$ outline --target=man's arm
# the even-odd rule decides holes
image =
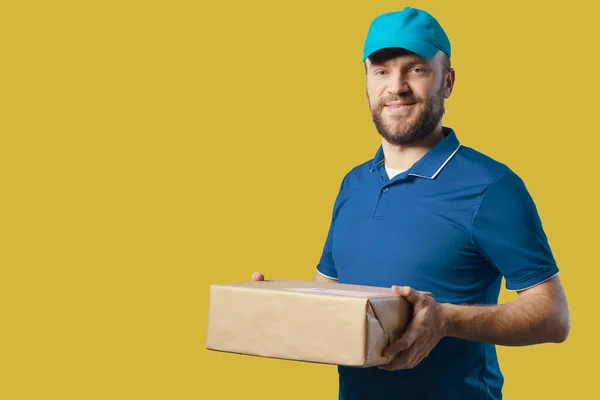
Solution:
[[[390,364],[379,368],[389,370],[412,368],[421,362],[443,337],[455,337],[463,339],[509,346],[521,346],[552,342],[557,343],[565,341],[570,331],[570,318],[565,294],[558,276],[557,276],[528,289],[517,292],[520,298],[504,304],[491,306],[440,304],[433,297],[431,293],[420,292],[408,287],[393,287],[391,291],[405,298],[414,305],[413,317],[405,333],[384,351],[384,355],[399,354]]]
[[[570,316],[564,291],[558,275],[531,288],[518,292],[518,299],[504,304],[492,306],[478,306],[442,304],[440,310],[443,320],[445,336],[509,346],[523,346],[550,342],[559,343],[565,341],[570,331]]]
[[[510,346],[521,346],[549,342],[563,342],[570,331],[569,313],[565,296],[558,274],[558,268],[549,244],[536,206],[522,179],[512,172],[508,172],[498,178],[487,187],[471,220],[471,238],[473,246],[489,264],[505,278],[507,290],[517,290],[518,299],[505,304],[494,306],[468,306],[442,305],[441,310],[447,335],[461,338]]]

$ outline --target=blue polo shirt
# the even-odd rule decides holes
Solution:
[[[317,271],[342,283],[381,286],[406,285],[418,290],[432,292],[437,301],[443,303],[492,305],[497,303],[503,276],[508,290],[519,290],[533,286],[557,274],[558,270],[534,202],[522,180],[505,165],[471,148],[461,145],[452,129],[444,127],[445,138],[429,151],[408,170],[390,180],[383,164],[383,152],[381,146],[372,160],[354,168],[344,178],[334,205],[331,223]],[[340,399],[347,400],[409,400],[420,399],[493,400],[502,398],[503,375],[500,370],[494,345],[445,337],[424,360],[413,369],[390,372],[375,368],[358,368],[338,366]]]

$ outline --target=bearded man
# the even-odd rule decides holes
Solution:
[[[370,368],[339,367],[339,400],[444,400],[498,400],[502,398],[503,376],[499,366],[495,345],[524,346],[542,343],[560,343],[567,339],[570,328],[570,318],[564,291],[558,276],[559,272],[534,202],[520,177],[504,164],[460,143],[454,130],[443,125],[444,103],[452,94],[456,72],[451,66],[451,48],[449,39],[437,20],[425,11],[407,7],[400,11],[383,14],[372,20],[365,42],[363,57],[368,102],[374,125],[382,140],[372,159],[354,168],[344,176],[333,209],[331,223],[314,279],[339,283],[391,287],[393,292],[413,303],[413,316],[406,332],[386,349],[385,354],[396,356],[389,365]],[[519,294],[516,300],[498,305],[498,297],[503,277],[507,288]],[[264,280],[262,273],[253,273],[252,280]]]

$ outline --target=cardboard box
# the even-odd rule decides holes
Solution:
[[[383,357],[381,351],[405,331],[412,313],[412,306],[404,298],[391,294],[391,288],[374,287],[310,281],[279,280],[281,281],[248,282],[211,285],[210,292],[208,324],[206,348],[210,350],[281,359],[360,367],[370,367],[389,363],[394,357]]]

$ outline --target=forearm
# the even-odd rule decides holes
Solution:
[[[560,308],[555,307],[552,300],[544,296],[532,295],[515,300],[504,304],[491,306],[479,306],[444,304],[441,305],[443,315],[445,336],[453,337],[508,346],[522,346],[550,342],[560,342],[564,341],[568,332],[568,314]]]

